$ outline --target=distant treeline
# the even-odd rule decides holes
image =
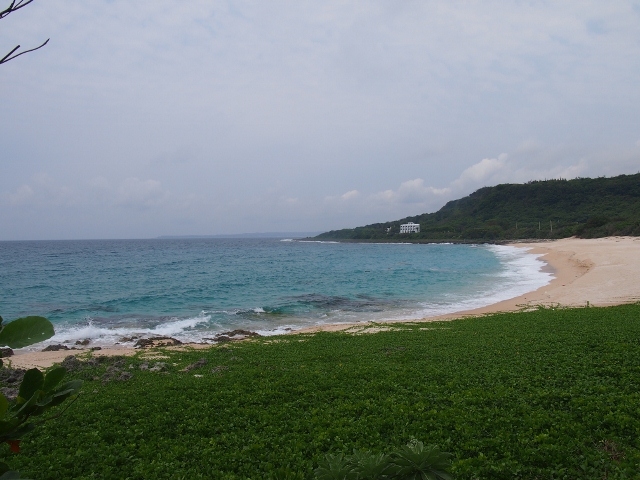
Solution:
[[[474,242],[525,239],[554,239],[575,236],[583,238],[591,238],[615,235],[640,235],[640,173],[609,178],[580,178],[572,180],[556,180],[532,181],[525,184],[503,184],[493,187],[484,187],[466,197],[449,202],[437,212],[408,217],[399,220],[323,233],[314,238],[361,241]],[[420,223],[420,233],[399,234],[400,225],[409,222]]]

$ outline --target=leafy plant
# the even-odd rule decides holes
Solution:
[[[408,445],[397,450],[390,455],[380,454],[372,454],[371,452],[354,450],[353,455],[345,457],[343,454],[327,455],[315,471],[315,479],[321,480],[452,480],[452,476],[448,472],[451,466],[452,455],[441,451],[438,447],[431,445],[425,447],[423,443],[418,441],[412,441]]]
[[[425,447],[423,442],[415,441],[393,453],[390,470],[392,478],[402,480],[452,480],[452,476],[448,472],[451,466],[452,455],[441,451],[437,446],[429,445]]]
[[[20,385],[17,398],[10,403],[4,395],[0,393],[0,443],[8,444],[12,452],[16,453],[20,452],[20,442],[24,435],[30,432],[36,427],[30,422],[31,418],[40,416],[51,408],[59,405],[71,396],[77,393],[82,385],[81,379],[62,383],[66,372],[65,367],[55,367],[45,374],[36,368],[27,370]],[[30,316],[18,319],[3,326],[0,316],[0,345],[7,346],[11,348],[19,348],[43,341],[54,335],[53,325],[45,317]],[[0,462],[0,480],[20,478],[18,473],[14,471],[4,462]]]

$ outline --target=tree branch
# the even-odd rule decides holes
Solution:
[[[37,47],[29,50],[24,51],[15,55],[11,56],[14,52],[20,48],[20,45],[17,46],[4,57],[0,60],[0,64],[2,64],[14,59],[15,58],[19,57],[19,56],[39,49],[43,47],[48,43],[50,39],[47,39],[44,43]],[[30,1],[28,2],[32,1],[34,0],[28,0]]]
[[[13,12],[31,3],[34,0],[19,0],[16,5],[16,0],[12,0],[11,4],[4,10],[0,11],[0,19],[1,19]]]

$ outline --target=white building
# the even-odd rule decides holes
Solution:
[[[400,233],[419,233],[420,231],[420,225],[412,222],[408,222],[410,223],[400,225]]]

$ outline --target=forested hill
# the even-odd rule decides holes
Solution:
[[[580,178],[572,180],[557,180],[535,181],[524,184],[503,184],[493,187],[484,187],[466,197],[449,202],[437,212],[404,218],[400,220],[323,233],[314,238],[323,240],[384,241],[440,242],[491,241],[522,239],[548,239],[575,236],[589,238],[616,235],[640,235],[640,173],[609,178]],[[400,225],[409,222],[420,223],[420,233],[399,234]]]

